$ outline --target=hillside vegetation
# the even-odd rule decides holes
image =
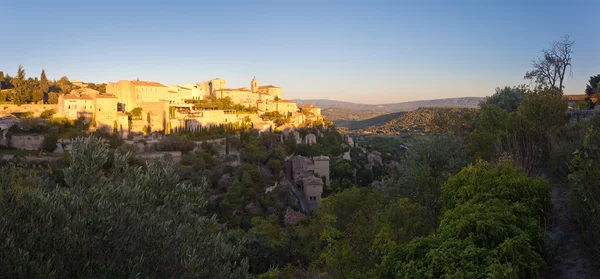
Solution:
[[[444,125],[447,123],[437,123],[443,121],[458,120],[473,112],[473,109],[465,108],[450,108],[426,107],[412,111],[391,113],[378,116],[368,119],[357,121],[334,121],[335,124],[343,128],[342,130],[349,133],[368,134],[381,134],[390,135],[413,134],[432,132],[439,128],[438,125]]]

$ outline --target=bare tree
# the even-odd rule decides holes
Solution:
[[[558,88],[562,90],[564,87],[564,81],[567,69],[572,76],[572,66],[571,62],[574,42],[570,39],[569,35],[565,35],[561,40],[552,43],[550,49],[544,49],[541,51],[541,55],[532,61],[533,70],[528,71],[523,78],[532,80],[538,84]]]

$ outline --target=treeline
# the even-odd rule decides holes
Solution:
[[[42,103],[57,104],[59,94],[67,94],[77,87],[72,84],[66,76],[61,77],[57,82],[56,80],[50,81],[48,80],[44,69],[43,68],[39,77],[26,77],[25,69],[20,65],[14,78],[0,70],[0,102],[9,102],[19,105],[29,103]],[[101,92],[105,92],[106,84],[95,84],[91,83],[86,86]]]

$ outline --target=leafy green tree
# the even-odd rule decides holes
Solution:
[[[41,103],[39,102],[43,101],[44,96],[44,92],[40,89],[36,89],[32,91],[32,97],[31,101],[35,103]]]
[[[562,100],[563,95],[561,90],[556,88],[539,88],[525,95],[525,97],[517,111],[518,118],[518,123],[522,124],[521,128],[532,131],[546,131],[551,127],[564,125],[567,121],[567,103]]]
[[[48,103],[51,104],[57,104],[58,102],[58,94],[54,92],[49,92],[48,95]]]
[[[310,224],[311,235],[317,243],[309,244],[321,247],[321,252],[315,263],[324,268],[332,278],[351,278],[356,277],[375,278],[370,272],[380,261],[389,247],[398,244],[405,243],[416,237],[426,235],[431,231],[431,227],[426,222],[422,222],[424,214],[423,208],[404,199],[394,199],[386,201],[382,193],[371,188],[351,188],[322,200],[322,206],[314,212],[315,217]]]
[[[408,244],[398,245],[389,252],[377,269],[378,278],[395,278],[399,277],[422,278],[540,278],[547,267],[544,258],[549,254],[545,242],[546,237],[543,226],[544,213],[550,206],[550,185],[543,180],[531,178],[524,172],[507,160],[502,160],[497,166],[482,161],[467,167],[447,181],[442,188],[443,203],[445,211],[435,236],[414,239]]]
[[[72,85],[68,78],[66,76],[62,76],[56,83],[57,87],[59,88],[61,93],[66,94],[67,94],[71,92],[73,86]]]
[[[12,102],[18,105],[28,102],[29,98],[29,93],[27,89],[27,86],[25,78],[25,70],[24,70],[22,65],[19,65],[17,76],[11,81],[15,89],[12,98]]]
[[[519,86],[506,86],[503,88],[496,88],[495,92],[492,96],[486,97],[484,101],[480,105],[481,108],[485,105],[493,105],[510,112],[516,111],[519,105],[528,91],[527,85],[521,85]]]
[[[4,102],[8,101],[8,92],[6,91],[0,91],[0,102]]]
[[[596,93],[600,93],[600,74],[592,76],[591,76],[586,86],[585,93],[589,96],[590,96]]]

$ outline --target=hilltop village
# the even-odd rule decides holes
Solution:
[[[194,130],[204,127],[227,126],[231,127],[248,126],[259,131],[288,130],[308,124],[322,119],[320,109],[311,105],[298,106],[295,102],[283,99],[282,88],[271,85],[259,86],[257,79],[252,79],[250,88],[227,88],[225,80],[218,78],[194,84],[167,86],[157,82],[134,80],[123,80],[106,84],[106,94],[87,87],[81,82],[72,82],[80,86],[69,94],[59,96],[56,116],[73,120],[84,119],[98,130],[118,131],[119,135],[125,138],[132,134],[140,133],[163,132],[167,134],[177,131]]]

